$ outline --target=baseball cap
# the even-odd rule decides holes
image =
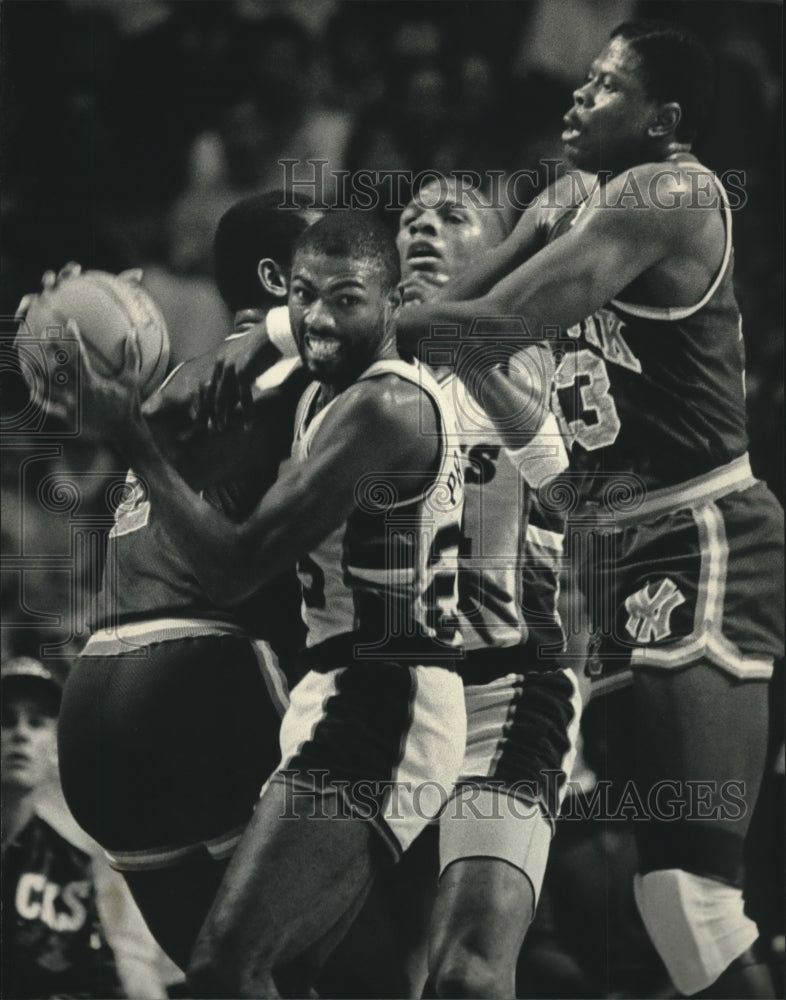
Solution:
[[[34,658],[27,656],[19,656],[8,659],[0,667],[0,681],[4,693],[8,692],[8,686],[11,681],[15,684],[33,684],[39,687],[42,692],[46,691],[53,704],[55,712],[59,709],[63,686],[63,680],[56,671]]]

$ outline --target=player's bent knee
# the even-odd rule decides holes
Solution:
[[[209,918],[197,939],[186,972],[186,980],[192,996],[197,1000],[206,1000],[210,998],[242,997],[248,995],[244,990],[243,974],[244,964],[234,952],[226,936],[213,933]]]
[[[757,927],[744,913],[742,891],[717,880],[676,869],[650,871],[634,878],[634,894],[643,922],[675,985],[685,996],[690,996],[710,986],[736,958],[749,948],[757,938]]]

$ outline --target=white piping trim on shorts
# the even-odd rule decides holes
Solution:
[[[749,456],[745,453],[727,464],[683,483],[650,492],[641,505],[630,511],[614,511],[615,527],[624,527],[629,524],[649,519],[658,514],[716,500],[730,493],[749,488],[757,482],[752,473]]]
[[[132,871],[153,870],[174,867],[180,863],[205,851],[215,860],[221,860],[231,855],[241,838],[246,826],[243,825],[214,838],[178,847],[168,847],[152,848],[134,851],[104,851],[111,867],[119,871]]]
[[[109,628],[98,630],[91,635],[82,651],[82,655],[117,655],[156,642],[173,641],[178,639],[205,636],[228,635],[244,636],[248,633],[236,623],[210,619],[190,618],[164,618],[125,623]]]
[[[770,679],[773,671],[773,659],[745,656],[721,631],[726,589],[726,580],[729,548],[722,514],[713,501],[691,510],[698,530],[701,562],[693,634],[669,646],[634,649],[631,656],[632,665],[666,668],[679,668],[704,658],[739,679]]]
[[[259,663],[261,672],[270,697],[280,717],[284,715],[289,705],[289,692],[287,680],[279,665],[278,659],[270,645],[264,640],[256,639],[251,642],[253,651]]]

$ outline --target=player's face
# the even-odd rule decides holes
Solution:
[[[449,182],[447,188],[435,182],[423,186],[416,198],[407,205],[400,219],[397,241],[403,280],[418,271],[451,277],[473,264],[479,254],[500,242],[503,235],[493,209],[475,204],[470,194],[457,191],[456,182]]]
[[[1,732],[2,787],[31,791],[54,774],[56,755],[56,720],[47,709],[43,701],[33,695],[18,693],[4,694],[1,716]]]
[[[289,299],[290,322],[304,363],[311,374],[321,382],[341,389],[350,384],[395,340],[391,322],[395,309],[395,294],[384,291],[380,270],[376,262],[351,257],[329,256],[305,250],[296,254],[293,265]]]
[[[574,104],[563,120],[565,127],[562,138],[566,154],[576,167],[594,172],[608,170],[614,173],[650,158],[648,128],[655,123],[659,105],[648,97],[645,91],[640,70],[640,58],[624,39],[614,38],[592,64],[585,82],[573,93]]]

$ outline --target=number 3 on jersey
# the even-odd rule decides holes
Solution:
[[[586,347],[576,352],[569,351],[562,360],[555,374],[555,391],[565,417],[572,441],[590,451],[609,446],[616,440],[621,425],[614,401],[610,394],[610,383],[604,360]]]

